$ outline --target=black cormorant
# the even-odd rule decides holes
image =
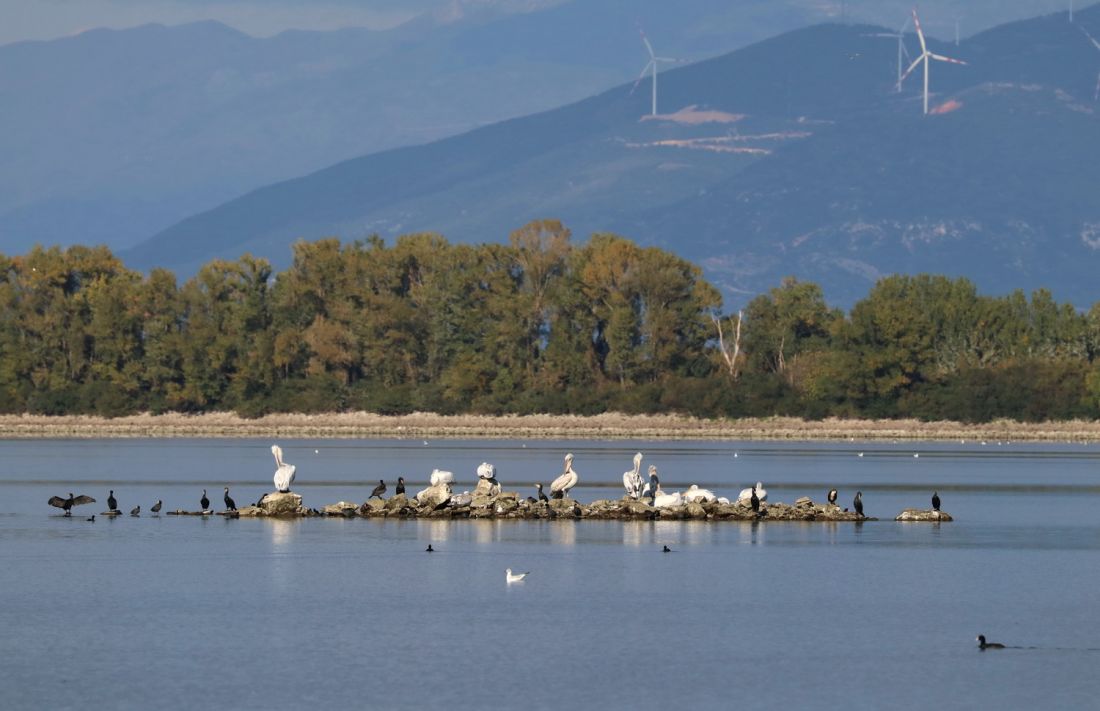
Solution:
[[[372,491],[369,498],[373,498],[375,497],[382,498],[382,494],[385,493],[387,488],[384,480],[380,480],[380,483]]]
[[[838,492],[835,488],[829,490],[827,497],[828,503],[835,505],[837,500]]]
[[[237,511],[234,500],[230,497],[229,492],[229,488],[227,485],[224,489],[224,496],[223,500],[227,511]]]
[[[205,511],[209,509],[210,502],[207,496],[207,492],[204,488],[203,490],[202,498],[200,500],[201,510]]]
[[[988,649],[1001,649],[1005,648],[1005,645],[998,643],[988,643],[984,635],[978,635],[976,638],[979,644],[979,648],[983,650]]]
[[[549,500],[543,491],[543,486],[541,482],[535,485],[538,492],[538,500],[542,502],[548,502]]]
[[[939,495],[938,497],[938,492],[933,492],[932,499],[932,506],[933,510],[938,511],[940,510],[941,501]]]
[[[403,477],[399,476],[397,484],[395,488],[395,495],[400,494],[405,494],[405,485]]]
[[[750,502],[751,509],[755,512],[759,513],[760,507],[760,500],[756,493],[756,489],[755,484],[752,489],[751,497]]]
[[[71,516],[71,509],[73,506],[96,502],[95,498],[86,495],[74,496],[71,491],[67,499],[57,496],[53,496],[48,500],[48,504],[55,507],[64,509],[66,516]]]
[[[113,511],[117,510],[117,501],[113,494],[113,490],[109,491],[109,496],[107,500],[108,510]]]
[[[861,494],[858,490],[853,501],[853,504],[855,512],[858,516],[863,517],[863,507]]]

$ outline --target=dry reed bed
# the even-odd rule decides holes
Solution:
[[[594,416],[529,415],[525,416],[443,416],[423,412],[396,417],[359,412],[312,415],[278,414],[247,420],[232,413],[140,415],[110,419],[86,416],[48,416],[14,415],[0,416],[0,438],[144,438],[149,437],[366,438],[432,437],[437,438],[648,439],[827,440],[849,439],[876,440],[955,440],[1100,441],[1100,421],[1029,423],[1002,420],[980,425],[910,420],[861,420],[831,419],[812,421],[784,417],[707,420],[675,415],[638,415],[606,414]]]

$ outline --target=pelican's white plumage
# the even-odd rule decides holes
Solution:
[[[482,462],[477,469],[477,474],[480,479],[493,479],[495,476],[495,466],[486,462]]]
[[[509,567],[506,571],[506,582],[510,584],[512,583],[521,582],[529,575],[529,572],[517,573],[514,574]]]
[[[640,469],[643,456],[640,452],[634,455],[634,469],[623,474],[623,482],[626,493],[626,495],[634,499],[638,499],[642,494],[644,482],[640,473]]]
[[[578,482],[578,475],[572,468],[572,463],[574,456],[572,453],[567,453],[564,459],[564,469],[562,474],[551,483],[551,493],[563,495],[567,494]]]
[[[763,486],[762,482],[757,482],[756,487],[756,492],[758,499],[762,502],[767,500],[767,493]],[[742,490],[741,491],[738,497],[738,501],[749,501],[751,498],[753,489],[750,487]]]
[[[285,493],[290,491],[290,487],[295,478],[296,467],[290,464],[284,463],[282,457],[282,451],[280,446],[276,444],[271,447],[277,466],[273,479],[275,486],[278,492]]]
[[[656,508],[676,506],[683,504],[684,500],[683,496],[680,492],[668,493],[663,492],[658,482],[655,491],[653,505]]]
[[[698,485],[692,484],[683,496],[686,502],[705,502],[707,503],[714,502],[718,499],[715,494],[709,490],[698,487]]]
[[[454,480],[454,476],[452,472],[435,469],[434,468],[430,478],[430,486],[437,486],[441,484],[453,484]]]

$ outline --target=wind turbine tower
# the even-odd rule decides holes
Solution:
[[[903,72],[903,58],[908,59],[909,55],[904,42],[905,32],[911,20],[908,16],[905,22],[896,33],[874,33],[864,36],[888,38],[895,38],[897,41],[897,78],[896,80],[897,92],[901,92],[901,83]]]
[[[639,29],[640,35],[650,57],[650,59],[641,72],[632,89],[631,94],[635,90],[645,75],[647,71],[651,72],[652,84],[651,115],[656,117],[658,108],[658,73],[659,63],[663,62],[668,63],[675,63],[681,60],[657,56],[643,30]]]
[[[899,88],[901,83],[917,66],[923,62],[923,114],[928,115],[929,79],[929,68],[930,60],[934,60],[963,65],[967,62],[933,53],[928,49],[915,8],[912,14],[914,24],[920,44],[922,53],[913,62],[899,80]]]

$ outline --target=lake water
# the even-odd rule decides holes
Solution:
[[[405,475],[411,493],[424,486],[433,467],[455,471],[458,490],[473,488],[477,463],[492,461],[506,489],[534,493],[532,483],[556,477],[565,451],[575,452],[580,501],[621,496],[621,477],[636,450],[659,468],[666,491],[697,483],[728,496],[761,479],[772,501],[821,500],[829,486],[840,488],[842,506],[861,488],[867,513],[883,520],[861,524],[566,521],[235,520],[149,515],[150,504],[195,510],[204,487],[218,509],[225,484],[240,506],[272,488],[270,440],[0,441],[0,654],[5,661],[0,708],[192,708],[205,703],[243,709],[285,709],[333,705],[380,708],[828,708],[1096,708],[1100,685],[1100,445],[986,444],[395,440],[282,440],[286,460],[299,468],[294,488],[310,506],[365,500],[378,479]],[[900,524],[891,520],[903,507],[926,507],[935,488],[954,524]],[[64,519],[45,500],[71,491],[98,499]],[[105,510],[108,489],[114,489],[122,510],[142,505],[141,518],[84,520]],[[978,632],[1011,648],[980,653],[974,640]],[[505,585],[507,568],[532,572],[522,584]]]

